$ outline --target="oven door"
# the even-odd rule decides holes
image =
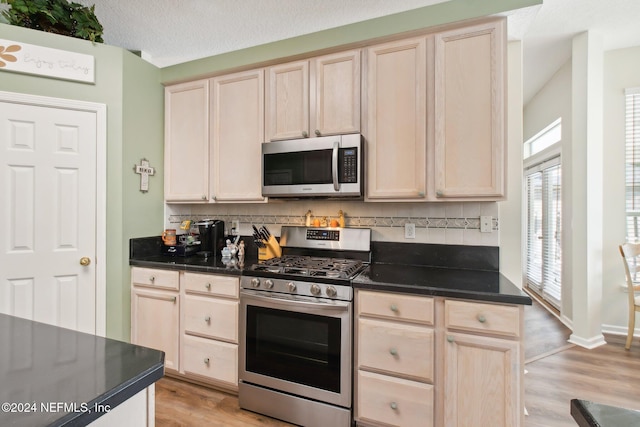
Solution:
[[[266,292],[258,292],[242,289],[241,297],[239,376],[240,381],[274,389],[284,392],[349,408],[351,407],[352,349],[351,325],[352,311],[351,302],[327,300]]]

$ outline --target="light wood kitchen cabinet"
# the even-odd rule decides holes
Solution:
[[[356,297],[356,356],[355,417],[359,425],[430,426],[434,423],[434,384],[435,354],[434,309],[433,298],[358,290]]]
[[[366,97],[364,135],[367,144],[366,199],[370,201],[418,201],[425,200],[427,188],[427,172],[426,168],[427,156],[427,110],[427,37],[420,37],[368,47],[366,54]]]
[[[494,20],[489,22],[436,33],[434,37],[435,67],[435,83],[434,87],[435,103],[434,150],[432,171],[434,196],[438,199],[479,199],[499,200],[505,195],[506,86],[506,20]]]
[[[131,331],[131,343],[163,351],[165,352],[165,369],[178,372],[179,362],[179,296],[178,292],[179,286],[178,272],[139,268],[132,268]]]
[[[132,283],[132,302],[131,337],[132,343],[165,351],[165,367],[170,375],[196,382],[210,385],[232,392],[237,392],[239,300],[239,277],[230,276],[133,267],[131,271]]]
[[[211,133],[210,168],[210,202],[247,202],[266,201],[262,195],[261,178],[261,144],[264,140],[264,69],[258,69],[211,78],[211,114],[210,129]]]
[[[164,184],[165,200],[171,202],[202,202],[208,200],[209,186],[209,84],[208,80],[200,80],[192,82],[173,85],[165,87],[165,157]]]
[[[364,290],[357,289],[355,300],[355,362],[356,370],[354,392],[355,419],[358,426],[489,426],[515,427],[523,425],[524,393],[522,378],[524,362],[522,345],[523,323],[523,306]]]
[[[500,426],[507,427],[523,425],[523,389],[522,378],[524,365],[521,339],[523,310],[521,306],[512,306],[451,300],[444,300],[445,333],[444,348],[444,426]]]
[[[239,279],[235,277],[187,272],[183,272],[181,277],[184,293],[184,306],[182,311],[181,336],[182,341],[181,356],[181,373],[193,379],[213,384],[232,391],[237,391],[238,383],[238,337],[239,307]]]
[[[267,73],[266,98],[266,140],[290,139],[360,132],[360,50],[352,50],[305,60],[276,65],[268,68]]]

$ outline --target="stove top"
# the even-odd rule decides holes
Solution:
[[[255,272],[266,272],[286,276],[286,275],[305,276],[314,278],[350,279],[354,278],[366,266],[362,261],[349,259],[305,256],[291,255],[284,256],[264,261],[260,264],[255,264],[250,269]]]

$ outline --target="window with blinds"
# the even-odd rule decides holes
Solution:
[[[626,120],[625,133],[626,147],[625,170],[626,227],[627,241],[632,242],[636,242],[640,241],[640,145],[640,88],[633,88],[625,90],[626,106]]]
[[[561,276],[562,270],[562,247],[561,243],[562,207],[562,184],[560,146],[562,131],[562,122],[560,117],[524,143],[525,175],[526,219],[526,252],[525,285],[560,311],[562,284]]]
[[[555,307],[560,309],[561,295],[562,248],[561,243],[561,171],[560,158],[556,157],[535,167],[528,169],[526,176],[527,218],[527,242],[526,275],[527,286]]]

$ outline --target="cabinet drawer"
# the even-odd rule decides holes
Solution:
[[[238,349],[237,345],[217,341],[198,337],[188,336],[184,336],[183,363],[183,369],[185,374],[194,374],[230,384],[237,388],[238,381],[237,377],[238,367]]]
[[[232,276],[213,275],[184,272],[183,275],[183,280],[186,292],[198,293],[215,296],[221,296],[235,298],[239,298],[239,278]]]
[[[376,374],[359,370],[358,375],[356,416],[359,421],[372,421],[392,426],[427,427],[433,426],[434,418],[433,408],[434,404],[434,389],[432,385]]]
[[[152,269],[136,267],[133,267],[131,271],[132,281],[133,284],[166,289],[179,290],[179,271]]]
[[[238,339],[238,315],[239,305],[238,301],[225,300],[193,295],[186,295],[184,299],[184,327],[185,333],[214,338],[236,343]]]
[[[476,303],[461,301],[445,300],[445,324],[447,328],[487,333],[486,332],[504,336],[517,337],[520,335],[520,312],[518,307],[502,305],[482,303]]]
[[[360,291],[358,293],[357,306],[358,314],[415,322],[431,325],[433,325],[434,313],[434,298],[418,296],[391,293]]]
[[[429,327],[370,319],[358,319],[358,364],[360,368],[380,370],[394,374],[398,374],[429,382],[433,381],[434,367],[434,331]]]

